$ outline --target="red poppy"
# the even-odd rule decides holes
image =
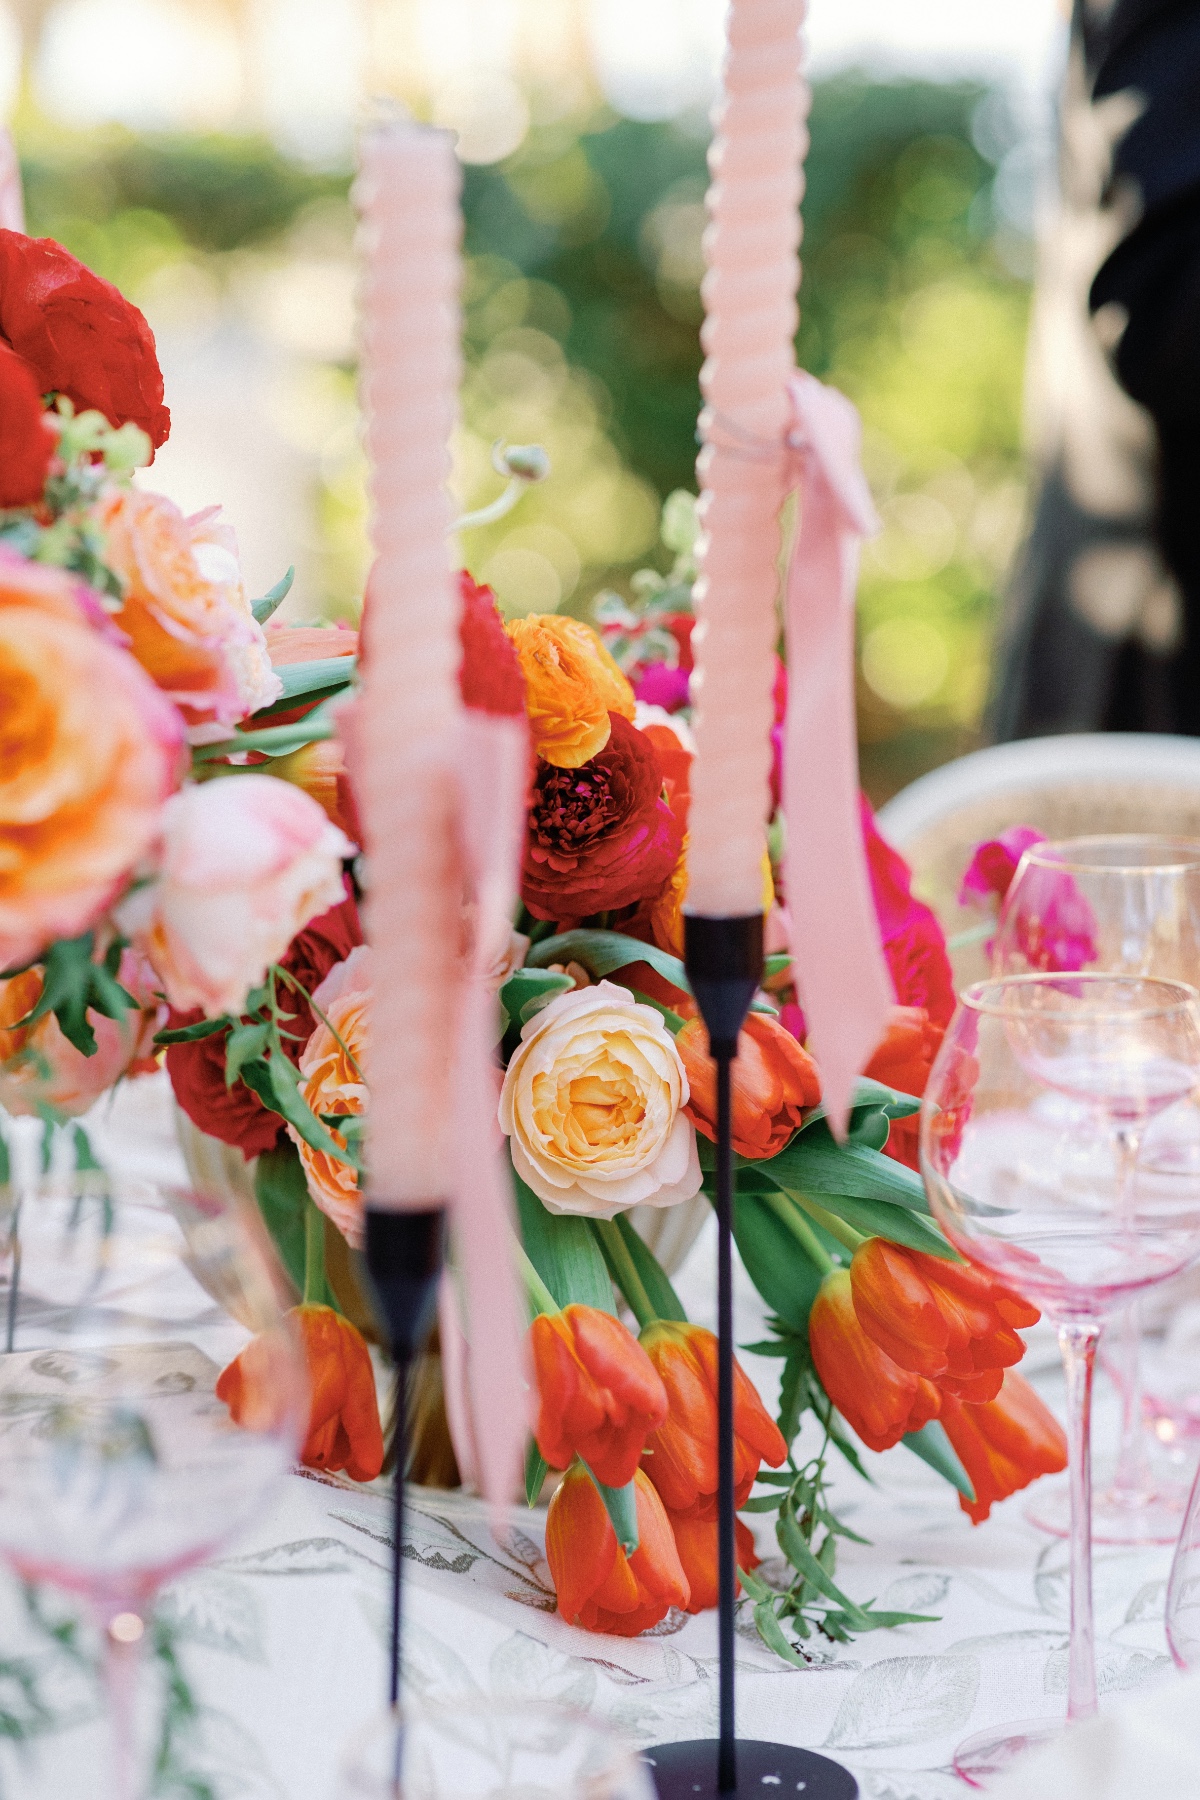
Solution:
[[[546,1553],[562,1618],[589,1630],[633,1638],[661,1621],[671,1606],[688,1606],[689,1586],[678,1553],[671,1526],[657,1492],[639,1469],[634,1478],[639,1548],[629,1557],[620,1546],[598,1491],[581,1463],[574,1463],[551,1499],[546,1524]]]
[[[610,712],[610,737],[602,750],[577,768],[566,768],[539,761],[531,802],[522,888],[524,903],[535,918],[550,920],[579,918],[627,906],[660,890],[676,866],[683,839],[682,827],[662,798],[663,776],[657,753],[646,735],[618,713]]]
[[[9,230],[0,230],[0,336],[29,365],[40,394],[59,393],[70,399],[78,410],[97,409],[116,427],[131,421],[145,431],[155,449],[165,442],[170,430],[170,413],[163,403],[163,382],[152,333],[142,313],[111,284],[97,276],[52,239],[37,239]]]
[[[809,1315],[809,1339],[813,1361],[826,1393],[866,1445],[876,1451],[886,1450],[939,1415],[943,1398],[932,1382],[900,1366],[866,1334],[856,1314],[849,1272],[842,1268],[825,1277]]]
[[[1026,1486],[1043,1474],[1061,1472],[1067,1465],[1067,1440],[1061,1427],[1027,1382],[1011,1370],[1006,1371],[1000,1396],[984,1404],[965,1403],[950,1395],[944,1397],[940,1419],[976,1491],[974,1503],[960,1495],[959,1504],[977,1525],[988,1517],[993,1504]]]
[[[41,500],[48,470],[56,448],[56,437],[46,418],[42,398],[30,367],[8,347],[0,343],[0,507],[23,507],[37,504]]]
[[[513,643],[505,631],[492,589],[476,583],[464,569],[459,576],[462,611],[460,625],[462,656],[459,679],[463,703],[468,707],[494,714],[522,716],[525,711],[525,681]]]
[[[663,1424],[667,1414],[667,1393],[647,1354],[630,1332],[612,1315],[582,1304],[571,1304],[558,1313],[539,1315],[529,1330],[540,1406],[535,1432],[539,1450],[551,1468],[565,1469],[578,1454],[605,1486],[622,1487],[633,1478],[649,1432]]]
[[[664,1424],[649,1437],[642,1466],[672,1513],[714,1518],[717,1500],[717,1340],[713,1333],[698,1325],[659,1320],[643,1329],[640,1340],[666,1387],[670,1411]],[[734,1472],[736,1505],[744,1504],[763,1461],[776,1468],[784,1461],[788,1447],[752,1383],[735,1360],[734,1369]]]

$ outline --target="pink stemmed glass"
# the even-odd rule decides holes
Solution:
[[[1035,843],[1025,852],[1010,885],[990,951],[992,975],[1081,970],[1159,977],[1200,985],[1200,841],[1153,834],[1106,834]],[[1139,1305],[1134,1299],[1113,1328],[1111,1354],[1122,1402],[1120,1443],[1114,1470],[1094,1500],[1095,1541],[1110,1543],[1175,1542],[1187,1494],[1187,1487],[1148,1454],[1151,1442],[1144,1420]],[[1200,1166],[1200,1109],[1190,1102],[1160,1121],[1144,1145],[1131,1144],[1130,1152],[1165,1169],[1189,1161]],[[1042,1529],[1066,1536],[1069,1514],[1068,1482],[1039,1483],[1026,1507],[1026,1516]]]
[[[54,1192],[36,1153],[40,1120],[7,1120],[13,1173],[0,1226],[0,1553],[25,1581],[53,1583],[84,1600],[104,1634],[113,1748],[112,1791],[116,1800],[134,1800],[142,1790],[133,1730],[134,1691],[145,1616],[162,1584],[210,1556],[254,1517],[293,1462],[308,1399],[301,1347],[284,1320],[272,1251],[253,1220],[193,1194],[104,1184],[92,1191]],[[254,1335],[262,1401],[242,1429],[214,1391],[221,1368]]]
[[[1200,1255],[1200,1171],[1164,1174],[1136,1167],[1136,1143],[1149,1123],[1194,1093],[1200,1083],[1200,996],[1187,984],[1129,975],[1028,974],[978,983],[965,991],[931,1072],[921,1114],[921,1165],[932,1210],[956,1249],[1038,1303],[1057,1326],[1067,1380],[1071,1575],[1068,1719],[1091,1717],[1097,1705],[1091,1575],[1090,1407],[1096,1346],[1105,1320],[1141,1290],[1175,1275]],[[981,1787],[1030,1743],[1055,1735],[1057,1724],[1043,1720],[969,1738],[955,1753],[955,1769],[970,1784]]]

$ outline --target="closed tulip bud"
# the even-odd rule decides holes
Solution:
[[[848,1270],[836,1270],[825,1278],[809,1315],[809,1339],[813,1361],[827,1395],[867,1446],[879,1452],[894,1446],[908,1432],[915,1431],[938,1416],[942,1402],[937,1388],[928,1380],[900,1366],[867,1335],[857,1317]]]
[[[642,1331],[640,1341],[663,1381],[670,1405],[666,1422],[649,1437],[642,1465],[671,1513],[715,1517],[718,1481],[717,1417],[717,1339],[711,1331],[693,1324],[657,1320]],[[776,1467],[786,1459],[787,1445],[750,1380],[735,1361],[734,1368],[734,1458],[735,1504],[744,1505],[762,1462]]]
[[[679,1557],[690,1587],[690,1598],[685,1610],[693,1614],[716,1607],[719,1598],[718,1552],[718,1523],[716,1519],[685,1514],[668,1514],[674,1534]],[[758,1566],[760,1560],[755,1551],[753,1536],[744,1522],[738,1518],[735,1522],[737,1568],[752,1570]]]
[[[881,1238],[871,1238],[854,1253],[849,1272],[855,1312],[865,1333],[902,1368],[937,1382],[944,1390],[972,1400],[990,1400],[1000,1391],[1001,1371],[1021,1360],[1025,1347],[1015,1328],[1037,1323],[1040,1312],[984,1270],[905,1248]]]
[[[287,1314],[300,1333],[310,1390],[309,1409],[300,1461],[308,1467],[335,1472],[343,1470],[355,1481],[370,1481],[381,1472],[384,1452],[373,1371],[366,1343],[353,1324],[328,1306],[300,1305]],[[233,1420],[251,1430],[275,1429],[284,1399],[278,1389],[278,1361],[270,1355],[270,1339],[254,1338],[217,1379],[216,1396],[228,1405]]]
[[[974,1503],[960,1495],[959,1505],[977,1525],[989,1516],[991,1506],[1044,1474],[1061,1472],[1067,1465],[1067,1441],[1061,1426],[1024,1378],[1010,1370],[1005,1373],[999,1397],[984,1404],[964,1403],[952,1395],[944,1396],[940,1419],[976,1493]]]
[[[621,1549],[597,1488],[581,1463],[571,1466],[552,1498],[547,1514],[546,1553],[562,1618],[585,1629],[633,1638],[659,1622],[672,1606],[688,1607],[690,1591],[667,1515],[653,1487],[640,1471],[634,1477],[639,1547],[629,1556]]]
[[[820,1085],[816,1064],[788,1030],[770,1015],[748,1013],[739,1038],[738,1054],[732,1066],[732,1142],[737,1155],[759,1159],[773,1157],[784,1147],[802,1122],[803,1112],[820,1101]],[[708,1034],[701,1019],[690,1019],[675,1039],[676,1047],[686,1070],[691,1094],[686,1110],[698,1130],[715,1142],[717,1109],[716,1064],[708,1053]]]
[[[667,1413],[667,1393],[647,1354],[625,1326],[609,1314],[588,1306],[573,1303],[558,1313],[539,1315],[530,1328],[530,1341],[539,1397],[539,1408],[535,1433],[539,1450],[550,1468],[565,1469],[578,1454],[605,1485],[620,1488],[632,1479],[649,1433],[664,1423]]]

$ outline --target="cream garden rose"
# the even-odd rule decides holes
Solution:
[[[603,980],[598,985],[560,994],[526,1024],[504,1080],[498,1113],[517,1173],[551,1212],[608,1218],[638,1203],[664,1207],[694,1197],[702,1182],[693,1129],[682,1109],[690,1096],[687,1077],[671,1036],[658,1012],[638,1002],[623,988]]]

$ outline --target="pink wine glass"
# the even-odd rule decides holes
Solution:
[[[1091,1717],[1097,1704],[1092,1602],[1090,1412],[1096,1346],[1105,1320],[1139,1292],[1176,1274],[1200,1255],[1200,1172],[1163,1174],[1136,1168],[1136,1145],[1149,1122],[1194,1093],[1200,1083],[1200,997],[1186,984],[1134,976],[1080,973],[1007,976],[966,989],[931,1073],[921,1114],[921,1164],[932,1210],[956,1249],[1038,1303],[1057,1326],[1067,1382],[1070,1493],[1070,1634],[1067,1718]],[[970,1784],[982,1787],[1020,1751],[1057,1731],[1056,1723],[1041,1720],[971,1737],[956,1750],[955,1769]]]

